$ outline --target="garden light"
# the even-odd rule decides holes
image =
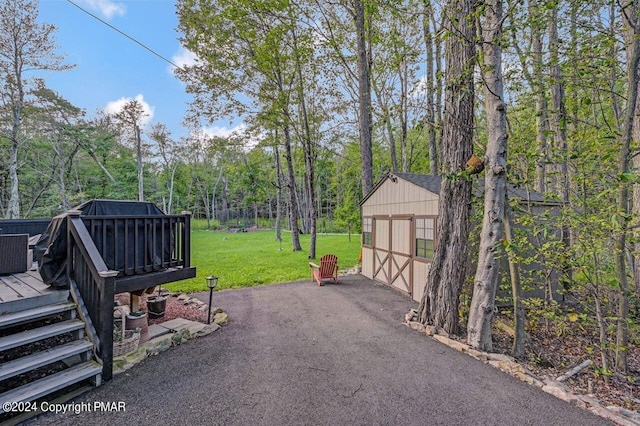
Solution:
[[[211,314],[212,298],[213,290],[217,285],[218,281],[218,277],[214,275],[211,275],[206,278],[207,285],[210,290],[209,302],[208,317],[207,324],[210,324],[211,320]]]

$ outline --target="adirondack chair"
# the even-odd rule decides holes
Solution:
[[[320,260],[320,265],[310,262],[309,265],[311,269],[312,275],[312,279],[316,279],[315,280],[321,287],[323,279],[332,279],[338,285],[338,278],[337,274],[338,270],[338,261],[337,256],[331,254],[327,254],[322,256]]]

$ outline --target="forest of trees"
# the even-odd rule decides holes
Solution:
[[[185,119],[190,135],[176,140],[162,122],[142,127],[144,112],[135,99],[117,114],[87,112],[50,89],[38,72],[63,70],[73,66],[64,60],[64,46],[55,50],[55,27],[37,21],[37,0],[9,0],[0,7],[0,211],[5,218],[50,217],[91,198],[152,200],[168,214],[188,210],[212,223],[265,224],[293,231],[293,250],[301,250],[297,229],[312,235],[309,256],[315,257],[315,232],[358,230],[360,225],[359,201],[387,171],[444,175],[442,199],[447,201],[438,221],[439,241],[421,309],[421,320],[456,332],[462,283],[472,272],[459,267],[458,257],[467,255],[467,247],[451,247],[446,238],[469,240],[470,175],[463,171],[472,152],[484,160],[489,199],[485,201],[485,217],[470,315],[470,340],[474,346],[491,349],[490,325],[497,275],[485,272],[495,267],[494,248],[506,247],[512,260],[543,263],[539,284],[544,285],[553,270],[582,306],[580,320],[597,325],[602,371],[625,371],[629,327],[637,327],[637,295],[640,290],[639,240],[640,186],[640,108],[638,97],[640,45],[640,2],[557,0],[486,1],[376,0],[177,0],[180,40],[199,60],[175,72],[195,99]],[[503,231],[508,213],[504,187],[505,183],[540,192],[563,206],[554,233],[525,214],[519,218],[541,242],[533,250]],[[202,128],[223,117],[242,117],[245,132],[225,138],[207,136]]]

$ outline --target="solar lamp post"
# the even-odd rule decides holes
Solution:
[[[210,324],[211,320],[212,295],[214,289],[217,285],[218,281],[218,277],[214,275],[211,275],[206,278],[207,285],[210,291],[209,299],[209,303],[208,316],[207,324]]]

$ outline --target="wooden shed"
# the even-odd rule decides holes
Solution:
[[[421,301],[425,280],[429,270],[438,236],[437,221],[441,183],[441,176],[412,174],[408,173],[389,173],[379,181],[369,194],[360,202],[362,218],[362,275],[385,284],[411,297],[416,301]],[[546,202],[541,194],[509,186],[508,190],[509,196],[523,199],[541,206],[555,204]]]

